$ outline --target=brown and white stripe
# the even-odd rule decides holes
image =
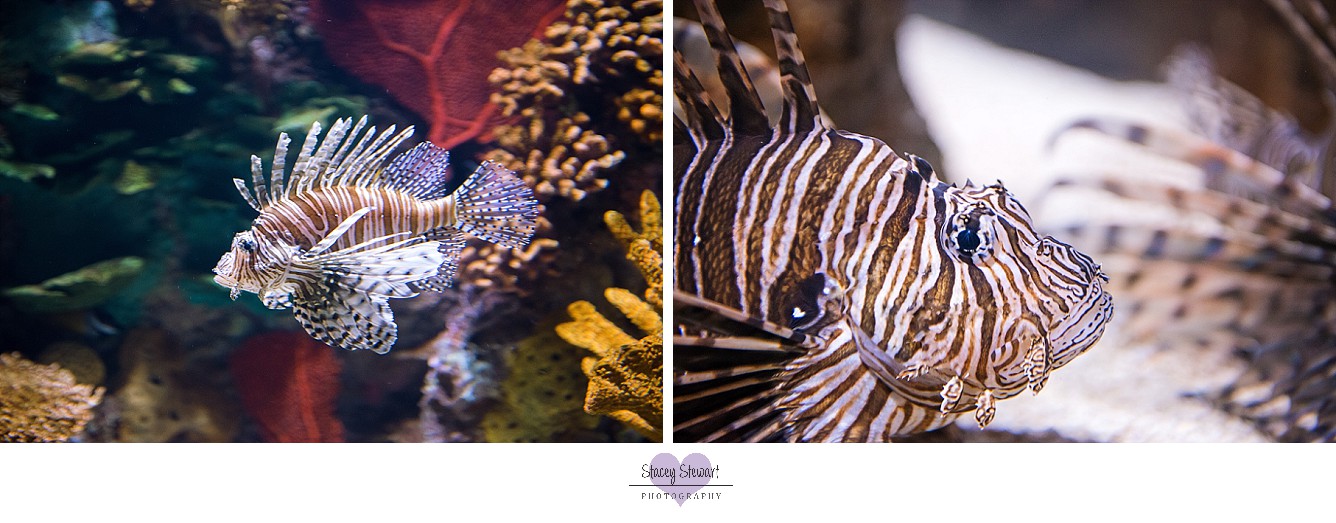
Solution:
[[[311,127],[288,178],[286,164],[289,136],[280,134],[270,176],[266,179],[259,157],[252,157],[252,191],[240,178],[234,182],[245,200],[260,213],[250,230],[239,233],[215,269],[217,282],[232,289],[234,299],[241,290],[255,293],[271,308],[293,307],[296,317],[314,337],[335,346],[352,349],[366,348],[385,353],[396,339],[396,328],[386,299],[416,296],[421,290],[439,290],[451,284],[466,233],[509,248],[526,246],[535,226],[537,203],[526,184],[501,166],[486,161],[456,190],[448,195],[448,152],[425,142],[385,163],[391,153],[413,133],[411,127],[395,135],[393,126],[377,135],[373,127],[364,133],[365,116],[354,127],[350,118],[336,121],[322,141],[319,122]]]
[[[722,117],[679,57],[675,70],[675,89],[683,115],[676,123],[675,289],[708,309],[755,320],[747,323],[789,340],[785,350],[776,350],[751,331],[749,342],[701,343],[694,341],[719,332],[692,322],[683,325],[676,376],[677,434],[683,440],[880,441],[937,428],[978,406],[981,425],[992,419],[992,402],[1041,385],[1047,374],[1093,344],[1109,316],[1110,298],[1100,289],[1102,275],[1092,260],[1058,241],[1036,234],[1023,207],[1000,185],[956,187],[939,181],[922,159],[902,157],[880,140],[825,126],[783,0],[766,0],[786,97],[779,120],[769,122],[712,2],[697,1],[704,30],[718,56],[718,70],[729,97],[730,115]]]

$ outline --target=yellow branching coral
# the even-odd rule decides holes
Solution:
[[[46,442],[65,441],[82,432],[93,416],[93,409],[102,401],[104,388],[78,384],[73,374],[57,365],[41,365],[25,359],[16,353],[0,355],[0,442]]]
[[[621,214],[615,211],[608,211],[604,217],[606,225],[612,233],[628,250],[627,256],[640,270],[647,282],[646,299],[657,307],[662,307],[662,240],[663,236],[661,204],[651,191],[643,191],[641,197],[640,204],[641,232],[636,232]]]
[[[642,231],[636,232],[621,214],[613,210],[605,214],[605,221],[613,235],[628,246],[628,257],[639,267],[647,282],[646,302],[627,289],[608,288],[604,296],[645,335],[637,340],[597,311],[593,304],[583,300],[573,303],[567,309],[574,321],[557,325],[556,332],[570,343],[587,349],[595,355],[582,360],[581,367],[590,380],[585,400],[585,412],[609,416],[623,422],[650,438],[662,439],[662,358],[662,269],[661,265],[662,227],[659,201],[647,190],[641,197]]]

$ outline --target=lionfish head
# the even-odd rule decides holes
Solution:
[[[262,287],[262,282],[256,269],[258,259],[260,252],[260,247],[252,231],[245,231],[235,235],[229,251],[223,254],[213,271],[216,275],[214,279],[218,284],[231,289],[231,298],[236,299],[241,291],[258,293]]]
[[[955,264],[984,314],[977,315],[979,332],[984,332],[987,322],[1001,327],[993,331],[1003,334],[993,341],[993,346],[1020,342],[1021,334],[1047,338],[1048,344],[1048,365],[1050,369],[1061,367],[1088,349],[1099,339],[1112,315],[1112,297],[1102,288],[1108,279],[1092,259],[1072,246],[1036,231],[1028,212],[1012,194],[999,183],[986,186],[949,187],[944,191],[947,213],[942,222],[938,241],[948,263]],[[1009,325],[1025,325],[1035,333],[1007,332]]]

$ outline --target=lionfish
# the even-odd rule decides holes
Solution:
[[[1039,392],[1052,372],[1090,348],[1100,337],[1113,309],[1100,267],[1091,258],[1056,239],[1036,233],[1025,207],[1001,185],[945,184],[926,161],[911,155],[901,156],[880,140],[826,126],[783,0],[766,0],[781,76],[783,107],[774,125],[769,121],[713,1],[696,2],[732,110],[723,117],[677,52],[674,89],[682,112],[675,120],[675,301],[677,316],[675,387],[676,437],[683,441],[879,441],[941,428],[970,410],[981,427],[993,420],[996,401],[1028,390]]]
[[[251,156],[252,190],[240,179],[233,179],[242,197],[259,213],[250,230],[238,233],[214,269],[216,282],[230,289],[233,300],[243,291],[255,293],[269,309],[292,308],[297,319],[312,337],[334,347],[388,352],[398,336],[388,299],[413,297],[425,290],[439,291],[451,285],[467,234],[507,247],[526,246],[534,230],[538,209],[530,188],[510,171],[486,161],[455,191],[447,195],[449,152],[426,141],[386,162],[392,152],[414,133],[411,126],[396,135],[394,125],[377,135],[374,126],[362,133],[367,121],[365,115],[353,126],[351,118],[336,120],[322,142],[320,122],[313,124],[289,174],[286,164],[290,139],[285,132],[279,135],[269,180],[265,179],[260,157]]]
[[[1235,363],[1242,374],[1225,384],[1187,384],[1186,393],[1255,424],[1262,433],[1283,441],[1336,440],[1336,287],[1336,180],[1332,156],[1336,121],[1318,136],[1305,132],[1292,116],[1276,111],[1244,89],[1218,76],[1207,51],[1188,45],[1172,54],[1166,66],[1169,83],[1183,98],[1189,126],[1188,131],[1105,117],[1078,120],[1056,136],[1062,139],[1077,131],[1102,133],[1198,173],[1196,181],[1159,171],[1130,182],[1131,173],[1100,167],[1068,173],[1056,183],[1049,197],[1071,200],[1089,194],[1106,200],[1100,205],[1131,204],[1162,212],[1168,217],[1144,224],[1117,215],[1105,220],[1083,218],[1065,226],[1075,243],[1101,255],[1114,279],[1128,341],[1169,344]],[[1267,0],[1312,55],[1327,91],[1329,107],[1336,94],[1336,31],[1320,3]]]

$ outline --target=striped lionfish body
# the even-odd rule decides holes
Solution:
[[[1201,361],[1224,359],[1235,377],[1223,383],[1190,384],[1186,392],[1255,424],[1266,436],[1289,441],[1336,440],[1336,264],[1336,181],[1333,158],[1336,121],[1318,136],[1305,132],[1292,117],[1272,109],[1250,93],[1216,75],[1209,54],[1196,47],[1183,47],[1170,58],[1167,69],[1170,84],[1182,94],[1190,127],[1187,131],[1110,118],[1092,118],[1075,123],[1062,133],[1094,131],[1129,143],[1162,159],[1193,168],[1198,178],[1161,173],[1129,182],[1130,172],[1109,173],[1105,167],[1069,173],[1056,182],[1051,198],[1113,197],[1103,205],[1134,204],[1165,216],[1150,223],[1112,217],[1102,220],[1085,217],[1066,225],[1075,243],[1100,254],[1113,275],[1124,324],[1119,328],[1130,341],[1154,341],[1203,354]],[[1320,4],[1268,0],[1312,54],[1330,96],[1336,94],[1336,31]]]
[[[1001,184],[959,187],[939,181],[926,161],[901,156],[877,139],[826,127],[782,0],[766,0],[782,76],[785,103],[776,123],[769,122],[712,1],[696,2],[705,31],[715,51],[731,109],[726,119],[704,95],[696,78],[677,55],[675,91],[684,116],[677,119],[676,172],[675,302],[681,309],[675,375],[676,435],[683,440],[883,441],[938,428],[971,410],[982,427],[994,417],[995,402],[1028,389],[1038,393],[1053,370],[1063,366],[1098,341],[1112,308],[1098,264],[1066,244],[1036,233],[1026,210]],[[713,321],[720,316],[734,320],[731,327]]]
[[[337,121],[322,142],[319,122],[313,125],[289,174],[285,165],[290,138],[280,133],[268,184],[259,157],[252,157],[253,191],[240,179],[233,180],[246,201],[260,213],[250,230],[238,233],[214,270],[218,284],[230,288],[234,300],[241,291],[256,293],[267,307],[278,309],[292,307],[298,320],[313,337],[334,347],[388,352],[398,334],[387,299],[417,296],[422,290],[440,290],[451,285],[466,234],[509,247],[526,246],[535,226],[537,205],[528,186],[502,167],[485,161],[454,193],[446,194],[448,152],[426,141],[386,163],[391,153],[413,133],[411,127],[395,135],[393,126],[377,135],[374,127],[361,134],[366,122],[365,116],[354,127],[351,118]]]

